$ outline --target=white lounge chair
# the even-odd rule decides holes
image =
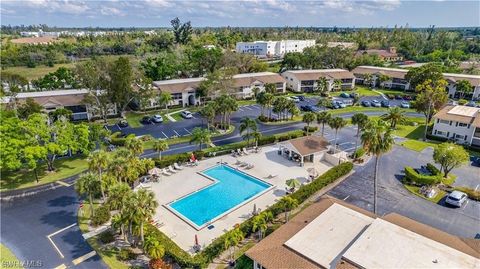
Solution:
[[[235,165],[239,165],[243,163],[242,161],[241,163],[241,161],[237,159],[236,163],[233,164]]]
[[[240,156],[244,154],[243,153],[239,147],[237,150],[237,154]]]
[[[170,176],[172,174],[170,173],[166,170],[166,169],[165,167],[162,171],[162,175],[163,174],[167,176]]]
[[[174,168],[177,170],[181,170],[184,168],[177,163],[174,163]]]
[[[279,175],[275,174],[270,174],[266,177],[270,179],[277,177]]]
[[[247,148],[243,148],[243,152],[246,156],[247,155],[249,154],[247,150],[245,149]]]
[[[246,167],[246,169],[250,169],[254,168],[254,165],[252,164],[248,164]]]
[[[178,172],[170,165],[167,170],[169,172],[174,173]]]

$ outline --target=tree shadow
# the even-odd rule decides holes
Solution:
[[[78,222],[77,221],[77,214],[71,211],[62,210],[60,211],[50,212],[50,213],[43,215],[40,219],[41,223],[47,224],[53,226],[57,228],[63,228],[70,224]]]
[[[78,202],[77,198],[73,196],[68,196],[64,195],[48,201],[47,204],[51,207],[63,207],[68,206],[73,204],[77,204]]]

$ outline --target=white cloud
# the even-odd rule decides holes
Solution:
[[[111,16],[125,16],[125,13],[121,10],[114,7],[110,7],[105,6],[101,7],[100,12],[102,15]]]

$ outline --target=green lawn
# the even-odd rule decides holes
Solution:
[[[35,177],[33,171],[22,170],[18,171],[2,171],[2,177],[0,180],[0,191],[19,189],[49,183],[69,177],[79,173],[87,169],[87,160],[83,157],[76,157],[74,158],[65,158],[57,160],[54,165],[57,171],[53,172],[46,172],[46,165],[40,165],[39,170],[39,182],[35,182]]]
[[[399,144],[409,149],[420,152],[424,150],[425,148],[430,147],[434,147],[441,142],[433,141],[426,141],[428,142],[417,140],[407,140]]]
[[[412,193],[424,199],[432,202],[437,204],[446,194],[446,192],[442,190],[437,189],[437,195],[431,198],[428,198],[423,195],[419,193],[420,187],[411,185],[404,184],[404,187]]]
[[[376,89],[376,91],[378,91],[384,94],[403,95],[401,96],[406,95],[412,96],[416,95],[415,93],[411,92],[406,92],[399,90],[383,89]]]
[[[347,93],[356,93],[361,96],[379,96],[379,94],[375,92],[368,88],[364,87],[356,87],[356,90],[342,91],[340,91],[330,92],[331,97],[332,96],[338,96],[342,93],[344,92]]]
[[[57,64],[52,67],[46,66],[38,66],[34,68],[30,68],[25,66],[13,67],[8,67],[5,69],[1,71],[3,72],[8,72],[21,75],[29,80],[34,80],[44,76],[49,73],[52,72],[56,71],[57,69],[61,67],[72,68],[74,67],[74,63],[68,63],[64,64]]]
[[[0,244],[0,268],[24,268],[19,264],[19,260],[16,257],[7,247],[2,244]]]
[[[368,107],[358,106],[347,106],[346,108],[342,108],[333,110],[329,110],[329,112],[333,115],[348,113],[355,112],[373,112],[377,111],[381,112],[385,112],[389,109],[387,108]],[[414,110],[412,109],[402,109],[402,111],[407,112],[414,112]]]

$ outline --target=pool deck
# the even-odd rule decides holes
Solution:
[[[304,183],[308,177],[307,169],[314,166],[320,174],[327,170],[332,166],[323,162],[307,163],[303,167],[277,154],[277,146],[262,147],[261,152],[242,156],[237,158],[227,155],[207,159],[200,161],[198,166],[188,167],[170,176],[163,176],[159,182],[146,184],[155,194],[160,206],[157,209],[154,219],[163,224],[158,228],[186,251],[193,253],[194,236],[197,235],[202,248],[209,244],[213,240],[233,228],[235,224],[241,223],[250,217],[255,203],[261,211],[285,196],[285,180],[295,178]],[[188,194],[212,184],[211,180],[197,173],[216,165],[220,162],[226,162],[233,167],[238,160],[255,165],[252,169],[239,168],[244,172],[272,184],[272,188],[213,222],[214,229],[203,228],[199,231],[166,208],[165,205]],[[272,174],[278,175],[272,179],[267,178]]]

